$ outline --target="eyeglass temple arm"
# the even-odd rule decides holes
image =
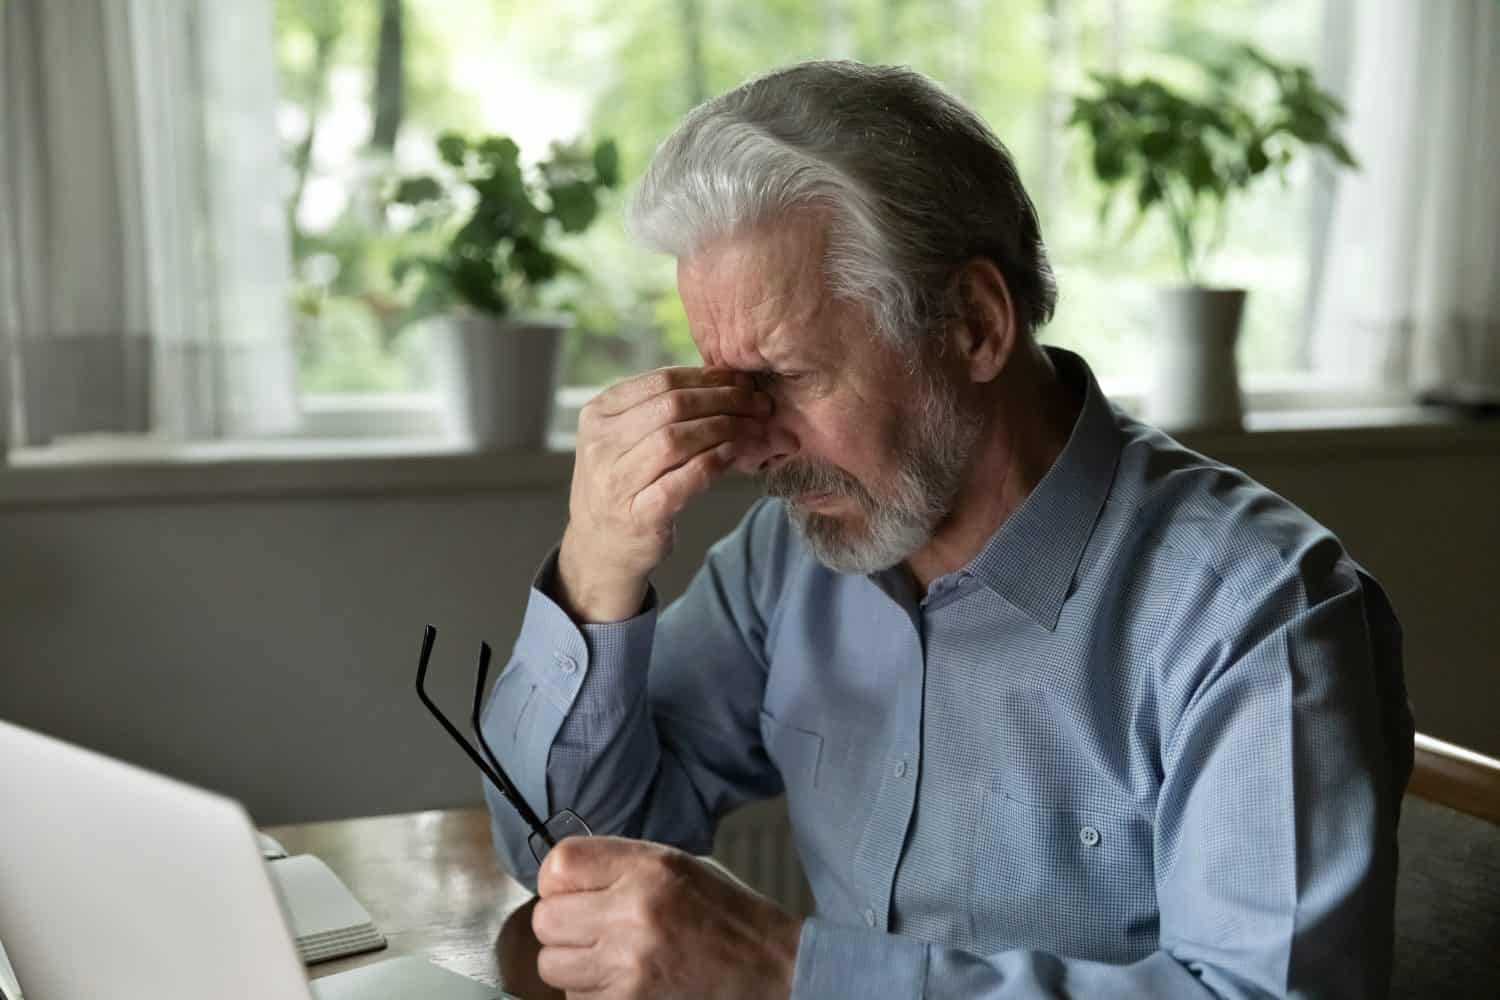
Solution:
[[[421,701],[482,772],[517,811],[534,833],[546,840],[549,845],[554,843],[544,824],[498,765],[492,767],[446,717],[425,691],[425,680],[432,647],[435,641],[436,629],[429,624],[425,630],[416,683],[417,693]]]
[[[497,772],[503,775],[504,771],[488,742],[481,724],[481,713],[492,654],[490,644],[482,641],[471,718],[473,729],[483,753]],[[545,824],[534,828],[549,848],[555,845],[555,839]]]

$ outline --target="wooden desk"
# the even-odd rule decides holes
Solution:
[[[316,978],[400,955],[414,955],[529,1000],[552,1000],[562,995],[541,983],[535,973],[536,942],[530,931],[530,893],[499,868],[492,848],[488,815],[480,808],[273,827],[267,830],[293,854],[312,853],[328,864],[366,908],[390,944],[385,950],[311,966],[309,976]]]
[[[540,982],[535,973],[536,942],[530,931],[531,894],[499,869],[491,844],[488,815],[480,808],[275,827],[268,830],[291,852],[318,855],[339,875],[368,910],[390,943],[386,950],[313,966],[308,973],[315,978],[399,955],[415,955],[528,1000],[561,1000],[561,994]],[[1411,793],[1500,824],[1500,763],[1418,735]]]

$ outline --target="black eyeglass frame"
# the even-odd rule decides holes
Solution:
[[[492,653],[489,643],[482,641],[470,721],[482,752],[471,744],[435,703],[425,690],[425,682],[437,629],[429,624],[425,628],[416,678],[417,695],[423,704],[532,830],[527,842],[538,864],[561,837],[554,830],[567,830],[563,835],[592,835],[589,826],[570,809],[560,810],[544,823],[507,775],[488,743],[480,723],[480,717]]]

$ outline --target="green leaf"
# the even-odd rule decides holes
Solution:
[[[402,179],[398,184],[393,195],[393,201],[400,204],[415,205],[440,199],[444,191],[436,179],[426,176]]]
[[[1161,200],[1164,192],[1155,174],[1149,173],[1142,176],[1137,193],[1137,207],[1139,212],[1144,213]]]
[[[528,283],[535,285],[548,281],[559,273],[560,258],[545,249],[529,238],[521,238],[516,241],[511,256],[511,262],[518,267]]]
[[[452,166],[459,167],[463,165],[469,142],[461,135],[452,131],[441,133],[436,142],[436,147],[442,160]]]
[[[1149,132],[1142,137],[1140,144],[1141,153],[1149,160],[1156,161],[1165,158],[1172,149],[1174,142],[1174,137],[1171,132],[1164,129],[1156,129]]]
[[[1095,146],[1093,157],[1093,164],[1095,172],[1103,183],[1110,184],[1118,181],[1124,177],[1126,168],[1124,153],[1118,147],[1101,143]]]
[[[599,143],[594,150],[593,159],[594,168],[599,184],[607,188],[613,188],[619,183],[619,152],[617,144],[612,138]]]
[[[1200,143],[1191,147],[1187,155],[1186,178],[1191,188],[1196,192],[1215,189],[1219,181],[1210,152],[1206,145]]]
[[[497,171],[504,169],[508,171],[518,168],[520,148],[509,137],[496,137],[484,138],[475,148],[479,156]]]
[[[527,207],[532,207],[523,178],[518,167],[512,166],[499,168],[489,175],[471,179],[471,184],[487,207],[506,207],[518,216]]]
[[[452,261],[448,268],[448,278],[454,293],[459,299],[477,310],[496,315],[503,315],[507,310],[507,303],[497,288],[497,275],[492,262],[488,259],[461,257]]]
[[[1341,140],[1331,135],[1327,142],[1327,146],[1334,158],[1342,165],[1353,169],[1359,169],[1359,164],[1352,154]]]
[[[551,215],[558,220],[565,232],[575,233],[584,231],[593,220],[597,212],[597,199],[593,185],[583,181],[572,181],[550,188],[548,192],[552,202]]]
[[[1260,142],[1256,142],[1246,152],[1246,166],[1250,176],[1255,176],[1265,171],[1271,162]]]
[[[502,207],[481,205],[454,235],[450,245],[453,252],[467,257],[486,258],[492,256],[498,243],[509,236],[512,228],[510,214]]]
[[[1329,132],[1329,125],[1326,119],[1316,112],[1299,106],[1293,113],[1289,126],[1290,130],[1296,137],[1309,144],[1319,144],[1327,139]]]

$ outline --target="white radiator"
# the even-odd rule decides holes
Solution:
[[[794,914],[805,916],[813,912],[813,899],[792,841],[785,799],[779,798],[770,801],[744,806],[720,823],[714,847],[714,856],[747,884]]]

